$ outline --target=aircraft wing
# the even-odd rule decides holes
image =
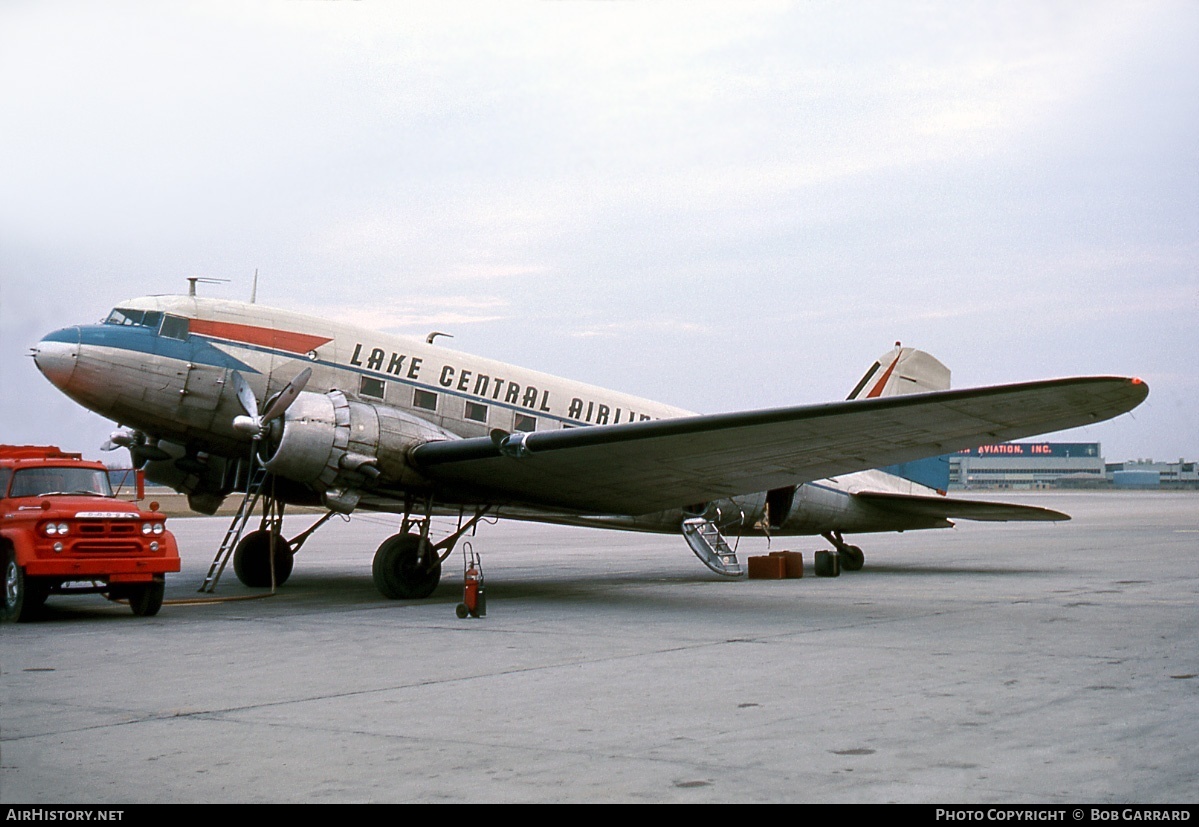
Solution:
[[[958,518],[979,521],[1065,521],[1071,518],[1067,514],[1046,508],[1005,503],[963,499],[951,497],[916,495],[888,492],[877,492],[863,491],[852,494],[855,498],[891,512],[916,517],[924,517],[937,519]]]
[[[637,515],[760,491],[955,451],[975,443],[1005,441],[1098,422],[1133,409],[1149,392],[1142,380],[1116,377],[1083,377],[754,411],[528,433],[424,443],[413,450],[411,459],[440,490],[463,500],[572,509],[582,512]]]

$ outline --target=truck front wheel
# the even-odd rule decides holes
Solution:
[[[165,579],[157,578],[149,583],[139,584],[131,588],[129,592],[129,604],[133,613],[138,616],[150,617],[157,614],[163,603],[165,588]]]
[[[28,578],[23,568],[18,563],[14,552],[10,550],[5,553],[4,586],[4,605],[3,620],[13,622],[27,622],[33,618],[48,596],[48,590],[45,585],[35,578]]]

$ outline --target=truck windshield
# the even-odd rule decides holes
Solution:
[[[42,467],[18,470],[14,473],[9,496],[14,498],[59,495],[92,495],[104,497],[113,497],[112,490],[106,472],[97,469],[64,467]]]

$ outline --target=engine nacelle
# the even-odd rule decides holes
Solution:
[[[195,512],[214,515],[233,486],[233,481],[228,480],[230,463],[217,456],[208,456],[202,460],[187,457],[187,452],[183,446],[161,440],[157,446],[168,454],[168,458],[149,461],[144,467],[146,480],[153,483],[168,486],[176,491],[187,495],[189,507]]]
[[[261,445],[260,454],[266,469],[277,476],[312,486],[320,494],[325,505],[331,509],[348,513],[356,507],[362,491],[379,481],[412,487],[421,487],[429,484],[409,462],[409,452],[415,446],[429,441],[459,438],[427,421],[395,408],[352,401],[342,391],[334,390],[324,394],[301,392],[281,419],[274,421]]]

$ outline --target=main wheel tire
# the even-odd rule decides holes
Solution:
[[[439,560],[430,567],[419,555],[420,537],[414,534],[397,534],[384,541],[377,550],[372,565],[373,581],[380,592],[389,599],[422,599],[432,594],[439,583],[441,572],[441,565]],[[436,553],[430,548],[425,553],[426,558]]]
[[[233,557],[234,571],[240,582],[249,587],[259,588],[271,586],[271,532],[267,530],[256,530],[242,538],[236,546]],[[283,585],[291,574],[294,564],[294,555],[287,541],[281,536],[275,540],[275,585]]]
[[[853,545],[848,545],[839,550],[840,564],[840,568],[845,571],[858,571],[862,569],[864,565],[864,554],[860,547]]]
[[[153,582],[134,585],[128,592],[129,605],[135,615],[145,617],[151,617],[157,614],[163,603],[165,588],[165,580],[157,577]]]
[[[4,571],[5,587],[3,619],[10,622],[27,622],[34,618],[48,596],[48,588],[35,578],[27,577],[23,568],[18,564],[14,552],[8,551],[5,555],[5,567]]]

